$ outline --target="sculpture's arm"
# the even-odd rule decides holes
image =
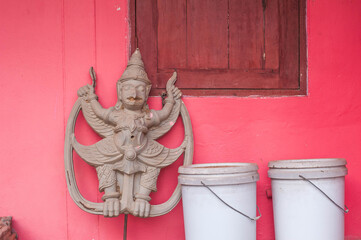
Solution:
[[[102,107],[100,103],[95,99],[92,99],[90,103],[93,110],[96,115],[107,123],[114,123],[114,121],[111,113],[113,112],[114,108],[115,107],[111,107],[107,109]]]
[[[103,120],[103,121],[107,123],[111,123],[112,121],[110,112],[111,113],[114,109],[113,107],[107,109],[102,107],[100,103],[98,101],[98,96],[95,94],[93,86],[92,86],[88,84],[88,85],[81,87],[78,91],[78,96],[83,98],[86,101],[90,103],[90,105],[96,116]]]
[[[151,115],[150,118],[146,119],[148,127],[158,126],[161,122],[167,119],[172,111],[173,108],[175,103],[175,100],[177,100],[182,96],[181,92],[178,88],[173,85],[167,92],[168,97],[164,100],[165,104],[163,108],[162,109],[157,111],[153,110],[152,110],[155,116]]]

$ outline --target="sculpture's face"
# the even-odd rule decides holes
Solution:
[[[127,80],[121,84],[121,91],[120,98],[122,102],[124,107],[131,110],[138,110],[142,109],[147,100],[148,95],[148,91],[150,87],[145,83],[141,81],[135,80]]]

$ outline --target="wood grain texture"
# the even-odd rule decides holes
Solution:
[[[299,25],[299,0],[289,0],[285,1],[279,1],[280,25],[280,80],[280,88],[299,87],[299,68],[300,64],[299,59],[299,34],[300,30]]]
[[[184,1],[147,0],[136,2],[137,20],[137,33],[138,45],[142,50],[143,59],[149,76],[153,82],[153,89],[151,94],[155,94],[158,88],[163,88],[173,69],[178,69],[178,84],[185,89],[235,89],[235,91],[247,91],[251,89],[265,89],[264,93],[268,96],[269,90],[279,89],[290,90],[299,89],[301,95],[306,93],[306,49],[301,49],[299,42],[306,43],[300,34],[305,35],[304,25],[300,26],[300,15],[299,1],[305,10],[305,0],[244,1],[229,0],[215,1],[211,0],[203,1],[188,0]],[[200,92],[213,93],[213,90]],[[233,90],[228,92],[233,95]],[[243,92],[237,95],[245,95]],[[222,90],[222,94],[227,92]],[[303,74],[299,71],[303,70]]]
[[[264,47],[263,26],[263,14],[262,1],[248,0],[229,0],[229,61],[230,69],[242,69],[246,70],[253,69],[262,69],[262,63]]]
[[[254,88],[278,88],[279,77],[278,73],[267,72],[261,71],[263,70],[249,71],[248,72],[241,70],[181,70],[183,69],[177,71],[178,75],[177,86],[183,89],[192,88],[204,88],[205,85],[208,89],[218,88],[216,89],[247,88],[245,89]],[[160,72],[158,75],[159,81],[162,82],[161,88],[165,87],[166,80],[171,76],[171,72]]]
[[[232,89],[182,89],[183,96],[223,96],[246,97],[262,97],[267,96],[271,97],[292,96],[303,96],[299,89],[244,89],[240,89],[234,88]],[[162,96],[160,95],[166,91],[164,89],[154,89],[153,96]]]
[[[153,86],[157,88],[157,82],[155,82],[157,69],[158,69],[158,56],[157,51],[158,45],[157,41],[158,33],[157,35],[158,23],[158,9],[156,0],[143,0],[141,1],[136,1],[136,22],[137,46],[141,52],[142,58],[145,64],[145,68],[150,79],[153,80]],[[135,48],[132,48],[132,52],[134,52]]]
[[[265,7],[264,11],[265,23],[265,69],[272,69],[278,72],[279,68],[279,50],[280,52],[279,43],[279,23],[280,19],[279,12],[279,0],[265,0]]]
[[[188,69],[224,69],[228,68],[228,22],[227,18],[228,12],[228,6],[225,0],[221,1],[217,0],[205,0],[201,1],[197,0],[188,0],[187,7],[187,49]]]
[[[308,93],[308,67],[307,50],[308,52],[307,44],[307,40],[306,19],[307,21],[306,13],[307,15],[306,6],[306,0],[300,0],[300,5],[299,3],[300,8],[299,10],[300,14],[299,15],[300,27],[299,31],[300,37],[300,44],[299,49],[300,47],[299,55],[300,61],[299,84],[299,88],[300,94],[307,95]]]
[[[186,0],[171,1],[167,0],[158,0],[158,10],[159,14],[158,25],[158,69],[186,68],[187,52],[186,46],[187,40],[187,36],[186,23],[187,19],[186,6]]]
[[[130,0],[128,1],[129,5],[129,22],[130,42],[130,50],[131,52],[137,47],[137,43],[136,24],[136,0]]]

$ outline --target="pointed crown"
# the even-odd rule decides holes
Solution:
[[[138,47],[132,55],[128,63],[126,68],[118,82],[124,82],[132,79],[145,82],[147,84],[151,84],[146,72],[145,71],[144,64],[141,58],[141,55],[139,50]]]

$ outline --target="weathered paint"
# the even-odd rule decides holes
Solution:
[[[91,240],[122,239],[123,217],[107,219],[82,212],[72,201],[67,193],[63,162],[64,128],[73,103],[75,102],[77,89],[90,81],[88,70],[92,64],[98,73],[97,93],[105,106],[114,105],[116,100],[115,82],[124,70],[129,53],[129,39],[127,1],[116,0],[100,1],[81,0],[77,1],[63,0],[50,1],[38,0],[21,2],[12,1],[0,1],[2,12],[0,19],[0,64],[1,126],[0,151],[2,155],[0,162],[0,215],[13,215],[14,227],[22,239],[87,239]],[[361,206],[359,202],[361,198],[361,96],[360,69],[361,35],[361,2],[356,0],[342,1],[308,0],[308,13],[309,95],[304,97],[260,98],[199,98],[185,97],[184,101],[191,115],[194,130],[196,163],[215,162],[254,162],[259,165],[258,202],[263,216],[257,224],[258,239],[263,240],[273,239],[272,201],[266,197],[266,190],[270,188],[270,181],[267,176],[267,163],[271,160],[300,158],[341,157],[348,159],[349,174],[346,178],[346,202],[351,211],[346,216],[346,235],[361,238]],[[180,203],[173,211],[164,216],[146,219],[129,217],[128,230],[128,239],[184,239],[182,207]],[[90,200],[100,200],[95,171],[76,157],[75,162],[76,174],[81,192]],[[168,198],[177,181],[177,169],[182,162],[178,162],[162,172],[158,184],[160,191],[153,195],[152,203],[160,203]],[[83,144],[95,142],[97,138],[80,117],[76,132]],[[167,146],[174,147],[181,142],[182,126],[178,121],[171,135],[160,140]],[[150,98],[151,105],[156,108],[160,107],[161,98]]]

